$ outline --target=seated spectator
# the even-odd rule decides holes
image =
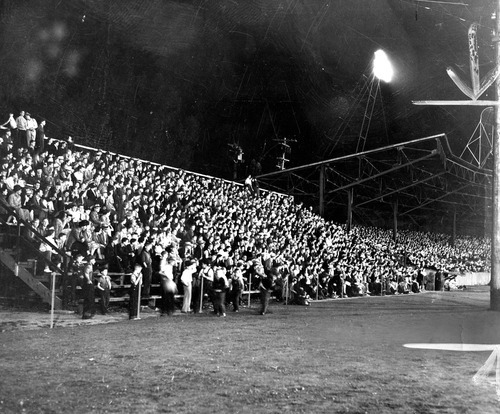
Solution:
[[[33,221],[33,214],[22,201],[21,193],[22,189],[20,185],[16,184],[13,189],[12,193],[8,197],[8,203],[16,212],[21,219],[28,221]]]

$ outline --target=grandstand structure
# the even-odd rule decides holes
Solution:
[[[254,194],[244,185],[123,156],[107,153],[104,159],[115,159],[116,165],[122,165],[122,171],[126,171],[130,161],[143,175],[151,180],[148,190],[154,192],[154,187],[173,186],[180,192],[185,192],[198,203],[188,220],[205,216],[209,221],[196,222],[199,231],[202,227],[213,226],[212,232],[222,236],[220,248],[234,245],[236,235],[226,234],[231,222],[244,223],[246,237],[258,242],[261,247],[254,247],[258,261],[265,261],[272,257],[271,266],[276,266],[285,298],[293,291],[290,277],[296,272],[296,276],[308,281],[309,293],[317,298],[330,296],[327,286],[321,286],[319,274],[327,263],[352,266],[353,273],[345,276],[355,278],[360,285],[368,285],[373,268],[371,264],[364,270],[358,259],[366,254],[373,259],[385,257],[395,277],[408,270],[407,277],[415,276],[416,269],[445,263],[449,271],[457,272],[463,265],[483,269],[488,267],[485,253],[489,252],[487,244],[469,250],[470,240],[464,239],[456,252],[467,251],[467,256],[457,253],[451,261],[447,236],[431,237],[416,232],[417,239],[434,247],[430,252],[409,245],[406,240],[415,236],[408,232],[394,246],[386,231],[367,227],[350,228],[326,221],[285,194],[263,190],[261,194]],[[74,251],[69,252],[51,242],[26,219],[22,217],[2,199],[1,206],[7,213],[1,216],[2,244],[0,251],[0,263],[11,274],[10,286],[16,298],[20,280],[39,297],[54,308],[73,309],[66,293],[74,274],[70,263],[74,260]],[[379,177],[384,176],[382,169],[384,153],[392,151],[404,155],[399,166],[393,166],[387,174],[399,168],[415,168],[415,174],[424,174],[421,164],[436,157],[449,163],[451,171],[461,171],[455,175],[473,183],[472,188],[480,185],[484,177],[477,174],[468,175],[468,171],[460,162],[449,155],[444,134],[416,140],[402,148],[391,147],[366,152],[366,158],[378,159]],[[114,279],[113,290],[115,294],[114,301],[127,301],[128,273],[111,273]],[[250,304],[250,295],[257,292],[258,278],[252,281],[254,274],[251,266],[247,273],[245,292]],[[50,245],[55,255],[68,259],[58,263],[47,259],[40,250],[40,244]],[[101,152],[95,149],[76,145],[75,150],[78,159]],[[159,285],[153,282],[149,300],[160,299]],[[421,177],[420,182],[431,181],[436,188],[440,183],[438,173],[428,179]],[[318,246],[312,257],[303,246]],[[419,154],[416,168],[408,159]],[[220,197],[226,197],[227,210],[220,203]],[[170,210],[173,215],[173,222],[177,222],[177,212]],[[198,215],[200,207],[209,215]],[[345,245],[350,245],[350,253],[346,256]],[[363,241],[372,237],[372,244],[368,245]],[[465,190],[456,196],[467,197]],[[43,157],[51,158],[50,152],[46,152]],[[184,248],[188,243],[183,241],[179,247]],[[242,255],[244,248],[234,250]],[[101,168],[110,168],[105,161]],[[368,183],[373,175],[364,177]],[[348,156],[346,162],[352,162]],[[385,249],[391,243],[391,249]],[[218,257],[217,251],[211,251]]]
[[[303,274],[315,288],[316,296],[320,291],[319,275],[323,266],[337,266],[359,278],[356,282],[367,285],[369,278],[375,275],[374,266],[369,267],[355,262],[365,250],[374,257],[383,252],[391,266],[398,267],[397,279],[407,270],[405,277],[413,277],[415,268],[406,270],[408,257],[412,266],[444,266],[449,254],[446,235],[437,237],[439,254],[434,254],[435,263],[427,262],[401,244],[398,235],[398,228],[425,230],[451,234],[449,245],[454,246],[458,233],[489,238],[491,226],[491,191],[494,166],[492,148],[494,128],[490,110],[481,116],[477,139],[473,137],[459,157],[453,152],[446,134],[442,133],[365,150],[375,98],[380,91],[378,84],[370,77],[369,97],[356,152],[290,168],[284,168],[287,142],[281,143],[283,150],[279,171],[262,174],[256,177],[267,193],[260,202],[259,190],[251,189],[252,199],[244,200],[255,215],[247,216],[236,206],[226,212],[223,203],[230,203],[230,195],[240,196],[248,190],[245,186],[226,181],[222,192],[212,192],[216,178],[188,173],[197,184],[204,184],[195,190],[185,188],[182,170],[114,154],[107,154],[120,160],[107,175],[114,192],[124,182],[112,180],[112,172],[125,171],[121,161],[130,160],[146,179],[138,179],[135,188],[144,187],[153,197],[145,205],[153,210],[165,207],[166,193],[155,193],[171,173],[179,179],[177,189],[198,200],[208,196],[207,204],[211,207],[204,217],[215,215],[218,221],[209,224],[229,223],[245,217],[247,238],[256,238],[264,247],[258,250],[262,262],[267,261],[270,251],[276,254],[276,268],[288,261],[288,270],[293,266],[301,267]],[[64,258],[68,253],[50,241],[9,205],[2,201],[1,206],[8,214],[3,219],[4,239],[0,259],[4,266],[53,307],[65,308],[68,304],[65,296],[55,298],[56,279],[64,292],[72,276],[68,259],[56,265],[39,252],[40,245],[48,245],[54,253]],[[294,253],[287,244],[298,234],[294,247],[303,254],[303,261],[294,264]],[[187,218],[199,223],[198,211],[190,216],[177,211],[173,222],[178,223]],[[379,242],[371,247],[361,241],[364,234],[372,235]],[[232,245],[236,238],[219,226],[216,231],[223,231],[224,241]],[[385,233],[366,229],[392,227],[392,241],[388,240]],[[283,204],[287,213],[292,212],[293,220],[274,210]],[[76,145],[78,151],[95,154],[100,150]],[[473,261],[478,258],[484,264],[484,250],[466,259]],[[242,160],[242,149],[238,146],[234,163]],[[458,270],[463,263],[457,260],[449,265]],[[314,207],[315,215],[300,203]],[[124,288],[122,271],[118,288]],[[251,276],[246,291],[252,292]],[[154,176],[154,182],[147,179],[148,172]],[[40,275],[41,266],[49,270]],[[115,200],[115,209],[123,202]],[[179,224],[175,230],[186,230]],[[432,244],[436,241],[429,237],[428,242]],[[76,179],[75,188],[82,183]],[[130,182],[134,180],[129,169]],[[339,239],[333,242],[332,234]]]
[[[48,244],[55,254],[65,258],[68,253],[56,245],[33,227],[31,222],[22,218],[5,200],[0,199],[0,207],[6,214],[0,215],[0,275],[4,276],[8,272],[8,277],[3,279],[2,298],[10,297],[21,301],[34,299],[40,300],[56,309],[75,309],[68,301],[64,290],[55,287],[67,285],[74,276],[71,265],[75,257],[69,257],[60,264],[55,263],[47,259],[40,251],[40,244]],[[130,286],[130,273],[118,273],[110,272],[113,281],[111,302],[129,302],[128,290]],[[160,169],[164,174],[173,173],[177,174],[186,172],[180,169],[107,151],[106,155]],[[200,179],[215,180],[239,187],[244,191],[244,184],[193,172],[187,173]],[[100,149],[80,144],[74,144],[74,149],[82,154],[92,154],[101,153]],[[153,290],[150,298],[153,304],[161,299],[160,284],[155,282],[151,286]],[[251,280],[242,293],[247,299],[249,307],[251,295],[260,292],[252,288]],[[80,309],[82,304],[81,290],[78,285],[77,294]],[[175,298],[182,298],[182,291]],[[64,144],[65,140],[54,140]],[[267,189],[262,191],[263,195],[268,193]],[[15,279],[9,277],[14,275]],[[285,195],[274,193],[280,196]]]
[[[410,223],[417,227],[427,225],[439,228],[443,218],[453,217],[449,232],[458,229],[465,233],[486,234],[491,226],[491,197],[492,157],[483,157],[481,166],[475,165],[452,153],[446,134],[440,134],[338,157],[306,165],[260,175],[258,178],[266,188],[283,191],[316,206],[318,213],[330,218],[329,208],[338,213],[339,208],[345,210],[348,226],[352,225],[353,220],[366,225],[384,225],[390,227],[395,219],[407,217]],[[469,147],[469,154],[475,148]],[[484,151],[484,144],[479,149]]]

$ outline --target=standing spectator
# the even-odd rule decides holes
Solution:
[[[141,319],[138,317],[139,295],[139,287],[142,281],[142,265],[138,263],[134,265],[134,269],[131,275],[131,283],[129,293],[129,320],[136,320]]]
[[[226,269],[222,266],[217,266],[214,273],[214,280],[213,284],[214,294],[214,313],[218,316],[226,317],[225,308],[225,303],[226,291],[228,287],[228,282],[226,276]]]
[[[65,297],[68,303],[75,305],[77,300],[76,293],[76,288],[79,284],[83,289],[84,274],[84,270],[85,264],[83,261],[84,257],[82,254],[77,254],[74,260],[71,264],[69,274],[69,280],[64,282],[64,288],[67,293]],[[67,290],[69,285],[69,291]]]
[[[124,237],[119,245],[117,249],[117,255],[119,259],[123,272],[128,273],[133,270],[133,266],[135,259],[135,254],[132,246],[128,238]]]
[[[16,139],[14,143],[14,147],[16,150],[20,148],[28,148],[27,126],[27,121],[25,117],[25,112],[21,110],[19,115],[16,119],[17,128]]]
[[[202,304],[202,293],[203,295],[202,286],[202,280],[203,276],[201,272],[201,266],[198,272],[198,268],[193,274],[192,293],[192,299],[193,309],[194,313],[200,313],[200,308]]]
[[[209,264],[209,259],[204,258],[201,265],[201,269],[199,273],[202,278],[202,282],[203,292],[207,292],[209,299],[213,306],[214,303],[214,295],[213,286],[214,276],[214,272],[213,268]],[[201,303],[201,307],[203,307],[203,303]],[[203,296],[202,299],[203,302]]]
[[[45,148],[45,134],[44,129],[46,122],[45,120],[41,120],[41,121],[38,125],[35,132],[35,151],[39,154],[43,153]]]
[[[94,317],[95,313],[95,289],[93,279],[93,266],[95,262],[95,258],[92,256],[88,256],[86,260],[87,262],[84,268],[84,276],[82,289],[83,291],[83,310],[82,319],[89,319]]]
[[[177,292],[177,287],[173,279],[173,266],[174,262],[172,259],[168,259],[168,253],[164,251],[161,258],[159,274],[161,281],[162,303],[162,315],[166,314],[170,316],[174,313],[175,309],[175,295]]]
[[[261,308],[260,312],[261,316],[267,314],[269,302],[272,290],[273,290],[273,280],[272,276],[268,276],[261,278],[260,285],[259,284],[260,294]]]
[[[181,276],[181,282],[183,286],[184,291],[183,298],[183,304],[181,312],[184,313],[190,313],[192,292],[193,273],[196,271],[196,263],[189,260],[185,264],[186,266]]]
[[[150,298],[150,289],[152,278],[152,262],[151,249],[153,244],[153,240],[148,239],[139,254],[138,261],[142,266],[143,282],[143,290],[141,296],[145,298]]]
[[[108,266],[104,265],[100,273],[100,277],[97,286],[98,291],[100,298],[100,302],[101,312],[104,316],[108,313],[108,309],[110,300],[111,282],[110,276],[108,274]]]
[[[242,270],[240,267],[235,267],[232,274],[231,283],[231,300],[233,307],[234,312],[238,312],[244,286]]]
[[[26,113],[26,118],[27,124],[26,128],[27,132],[27,147],[29,148],[33,148],[34,150],[34,147],[33,143],[35,143],[36,133],[37,127],[38,129],[38,124],[36,120],[28,113]]]

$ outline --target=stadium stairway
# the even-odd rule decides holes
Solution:
[[[17,262],[14,257],[14,252],[12,249],[0,248],[0,260],[11,272],[13,277],[17,277],[25,283],[30,288],[46,303],[51,304],[52,298],[50,287],[50,276],[45,273],[41,276],[36,276],[36,260],[29,259],[24,262]],[[62,300],[56,296],[55,298],[54,305],[55,309],[62,309]]]
[[[61,277],[61,270],[53,263],[42,257],[38,247],[41,242],[49,243],[42,235],[32,228],[30,224],[19,217],[16,211],[2,201],[0,206],[8,213],[0,216],[0,261],[2,265],[2,272],[1,276],[7,278],[16,278],[22,281],[36,296],[40,297],[42,301],[51,305],[52,301],[51,283],[53,274],[57,277]],[[54,296],[54,308],[58,310],[63,309],[63,301],[60,297]],[[51,271],[38,271],[45,268]]]

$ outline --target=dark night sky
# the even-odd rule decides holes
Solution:
[[[416,107],[410,100],[466,98],[446,75],[446,67],[451,66],[469,83],[467,30],[472,22],[478,22],[481,72],[485,74],[493,66],[492,27],[493,2],[485,0],[463,0],[463,6],[444,1],[384,0],[214,0],[179,1],[153,0],[21,1],[5,0],[0,3],[2,10],[2,73],[0,77],[2,111],[7,114],[10,110],[28,109],[38,117],[46,117],[53,136],[71,132],[77,140],[204,172],[227,175],[220,165],[226,163],[228,143],[239,142],[245,152],[245,158],[261,158],[265,171],[273,170],[278,153],[274,139],[285,136],[297,139],[290,155],[289,167],[354,151],[365,103],[356,101],[356,85],[364,84],[363,75],[368,75],[374,51],[382,47],[395,65],[396,76],[392,84],[383,85],[383,103],[376,106],[368,147],[373,147],[443,132],[447,133],[459,152],[474,130],[481,109],[453,107]],[[351,113],[355,114],[348,125],[343,122]]]

